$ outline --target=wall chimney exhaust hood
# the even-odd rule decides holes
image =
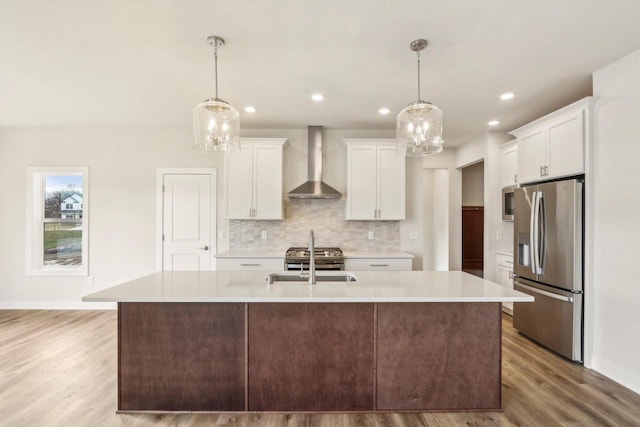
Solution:
[[[330,186],[322,181],[322,173],[323,161],[322,157],[323,135],[323,126],[308,126],[308,181],[304,183],[287,194],[290,199],[338,199],[342,197],[340,193]]]

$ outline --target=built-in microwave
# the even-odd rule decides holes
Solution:
[[[514,211],[515,207],[514,192],[516,186],[508,186],[502,188],[502,221],[514,221]]]

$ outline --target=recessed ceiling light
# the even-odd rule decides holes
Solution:
[[[322,94],[318,93],[312,95],[312,99],[317,102],[323,101],[324,97]]]
[[[244,108],[244,111],[248,113],[254,113],[256,112],[256,108],[252,106],[248,106]]]
[[[380,108],[379,110],[379,114],[384,115],[389,114],[390,110],[391,109],[384,107],[386,108]]]
[[[488,122],[488,125],[491,126],[497,126],[500,122],[497,120],[492,120]]]
[[[514,94],[511,92],[506,92],[508,93],[503,93],[500,97],[501,100],[509,100],[513,98],[514,98]]]

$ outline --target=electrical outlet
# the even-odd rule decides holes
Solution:
[[[261,233],[261,239],[263,240],[267,240],[268,238],[268,234],[266,230],[262,230]]]
[[[374,233],[373,231],[369,231],[368,234],[368,238],[369,240],[373,240],[374,238]]]
[[[220,239],[224,239],[224,232],[225,231],[221,230],[219,231],[218,232],[218,238]]]
[[[417,231],[411,231],[409,235],[409,238],[412,240],[416,240],[418,239],[418,235]]]
[[[90,287],[91,286],[94,284],[94,278],[92,276],[88,276],[87,279],[87,283]]]

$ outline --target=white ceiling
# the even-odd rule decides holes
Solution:
[[[455,1],[413,0],[281,0],[189,1],[137,0],[84,1],[76,0],[4,0],[0,2],[0,127],[47,126],[191,126],[191,111],[197,103],[213,95],[213,51],[206,41],[207,35],[220,35],[228,41],[219,58],[219,95],[240,110],[242,128],[302,128],[313,123],[333,128],[394,129],[396,113],[416,98],[417,84],[415,54],[407,47],[413,39],[426,38],[430,44],[422,56],[422,98],[439,106],[444,113],[445,143],[453,147],[487,130],[490,118],[502,121],[496,129],[509,130],[591,93],[591,73],[640,47],[640,0],[461,0]],[[325,102],[315,104],[309,97],[314,91],[325,94]],[[513,91],[517,97],[508,102],[497,99],[504,91]],[[392,110],[386,118],[376,112],[384,105]],[[249,114],[242,110],[247,104],[257,107],[257,113]]]

